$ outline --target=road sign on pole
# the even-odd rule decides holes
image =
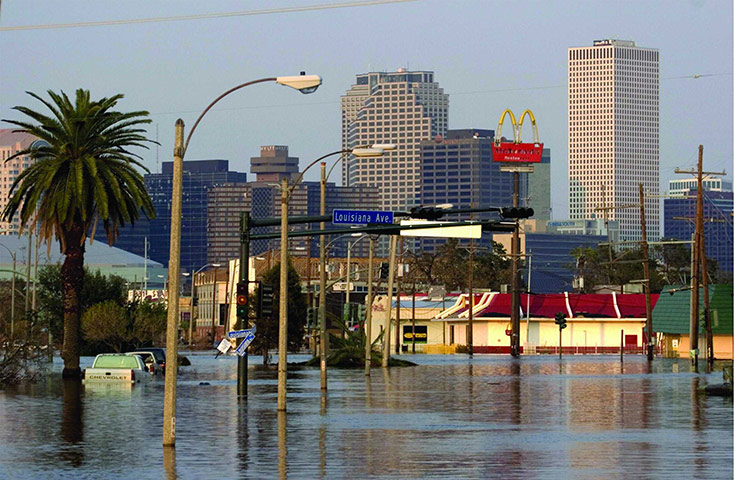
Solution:
[[[422,225],[435,223],[438,227],[434,228],[430,228],[410,230],[402,230],[400,233],[401,236],[440,237],[447,238],[481,238],[482,230],[481,225],[474,225],[443,227],[440,225],[447,222],[437,222],[425,220],[402,220],[400,226],[415,225]]]
[[[243,356],[246,355],[246,350],[250,343],[254,340],[255,336],[252,332],[251,332],[247,334],[247,335],[237,348],[235,351],[239,356]]]
[[[373,211],[351,210],[333,210],[332,215],[332,224],[392,224],[394,221],[394,214],[390,211]]]
[[[253,334],[256,333],[256,328],[254,325],[252,328],[248,329],[241,330],[231,331],[227,333],[227,337],[230,339],[243,338],[247,337],[249,334]]]

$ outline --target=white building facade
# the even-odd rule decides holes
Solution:
[[[645,194],[645,213],[648,239],[654,240],[660,237],[659,181],[659,52],[655,49],[637,47],[634,42],[621,40],[597,40],[589,47],[568,48],[569,154],[569,218],[574,219],[590,219],[600,217],[619,221],[621,240],[641,241],[640,211],[639,204],[639,184],[642,183]]]
[[[446,133],[448,126],[448,97],[434,80],[434,73],[429,71],[408,71],[400,69],[395,72],[374,72],[357,75],[357,81],[341,98],[342,128],[342,145],[344,149],[379,143],[391,143],[398,147],[393,151],[386,151],[384,156],[376,158],[358,158],[350,155],[342,162],[342,183],[349,186],[360,185],[374,186],[380,188],[381,208],[390,210],[403,209],[420,203],[420,142]]]

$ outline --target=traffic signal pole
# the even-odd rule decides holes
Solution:
[[[520,340],[519,336],[520,322],[520,305],[519,282],[519,273],[518,262],[520,253],[519,238],[519,225],[516,219],[512,237],[511,252],[512,267],[511,296],[511,345],[510,352],[513,357],[520,357]],[[519,172],[515,171],[513,174],[513,208],[519,207]]]
[[[242,212],[240,219],[240,229],[242,237],[240,244],[239,275],[239,282],[244,284],[249,294],[249,264],[250,234],[250,216],[249,212]],[[247,397],[247,386],[248,376],[247,372],[248,364],[247,354],[238,357],[237,378],[237,391],[239,397]],[[242,315],[237,315],[236,330],[242,330],[249,326],[247,321],[248,317],[242,318]],[[237,346],[245,339],[237,339]],[[247,305],[247,311],[249,311],[249,305]]]

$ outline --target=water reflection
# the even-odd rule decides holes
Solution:
[[[163,382],[158,379],[141,388],[92,388],[54,378],[45,383],[0,390],[0,478],[273,478],[305,478],[401,478],[410,477],[485,478],[510,476],[534,478],[626,478],[674,476],[724,478],[732,477],[732,400],[706,398],[697,392],[711,378],[690,373],[686,362],[675,374],[676,360],[657,360],[650,366],[643,357],[626,356],[622,373],[618,357],[525,357],[515,360],[508,357],[475,355],[470,362],[466,356],[415,356],[418,367],[381,369],[368,378],[361,370],[329,370],[329,390],[321,393],[319,369],[292,368],[289,384],[288,414],[277,412],[277,369],[251,368],[246,400],[236,396],[236,359],[192,355],[192,368],[180,371],[176,452],[164,451],[161,445]],[[131,445],[139,447],[144,454],[131,454]]]
[[[166,480],[177,480],[178,477],[176,469],[176,451],[175,447],[166,446],[168,447],[163,447],[163,463],[166,476]]]
[[[84,434],[83,416],[84,412],[82,400],[82,384],[78,381],[66,379],[62,381],[62,411],[60,425],[60,436],[63,441],[62,448],[59,449],[59,456],[62,461],[74,467],[80,467],[84,462],[84,450],[82,445]]]
[[[287,413],[284,411],[277,411],[278,435],[278,466],[279,478],[283,480],[287,478],[287,456],[288,452],[287,447]]]

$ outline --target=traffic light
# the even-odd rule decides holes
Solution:
[[[555,314],[555,324],[557,324],[558,325],[560,330],[564,329],[567,327],[566,320],[566,314],[560,312]]]
[[[379,274],[379,278],[384,280],[388,278],[389,272],[389,264],[385,262],[380,263]]]
[[[269,284],[260,283],[259,294],[259,318],[268,317],[273,314],[274,298],[274,287]]]
[[[306,316],[307,324],[307,329],[310,330],[314,328],[315,328],[316,322],[316,309],[314,308],[308,308],[307,311],[307,318]]]
[[[412,207],[410,210],[410,217],[416,219],[420,219],[435,220],[442,217],[445,213],[442,209],[431,207]]]
[[[364,324],[366,320],[366,306],[363,304],[358,304],[357,313],[358,322],[361,324]]]
[[[529,207],[502,207],[500,210],[500,216],[503,218],[508,218],[517,219],[528,218],[534,215],[534,210]]]
[[[238,319],[247,320],[248,318],[248,305],[247,307],[248,299],[248,284],[241,282],[237,284],[237,308],[236,315]]]

